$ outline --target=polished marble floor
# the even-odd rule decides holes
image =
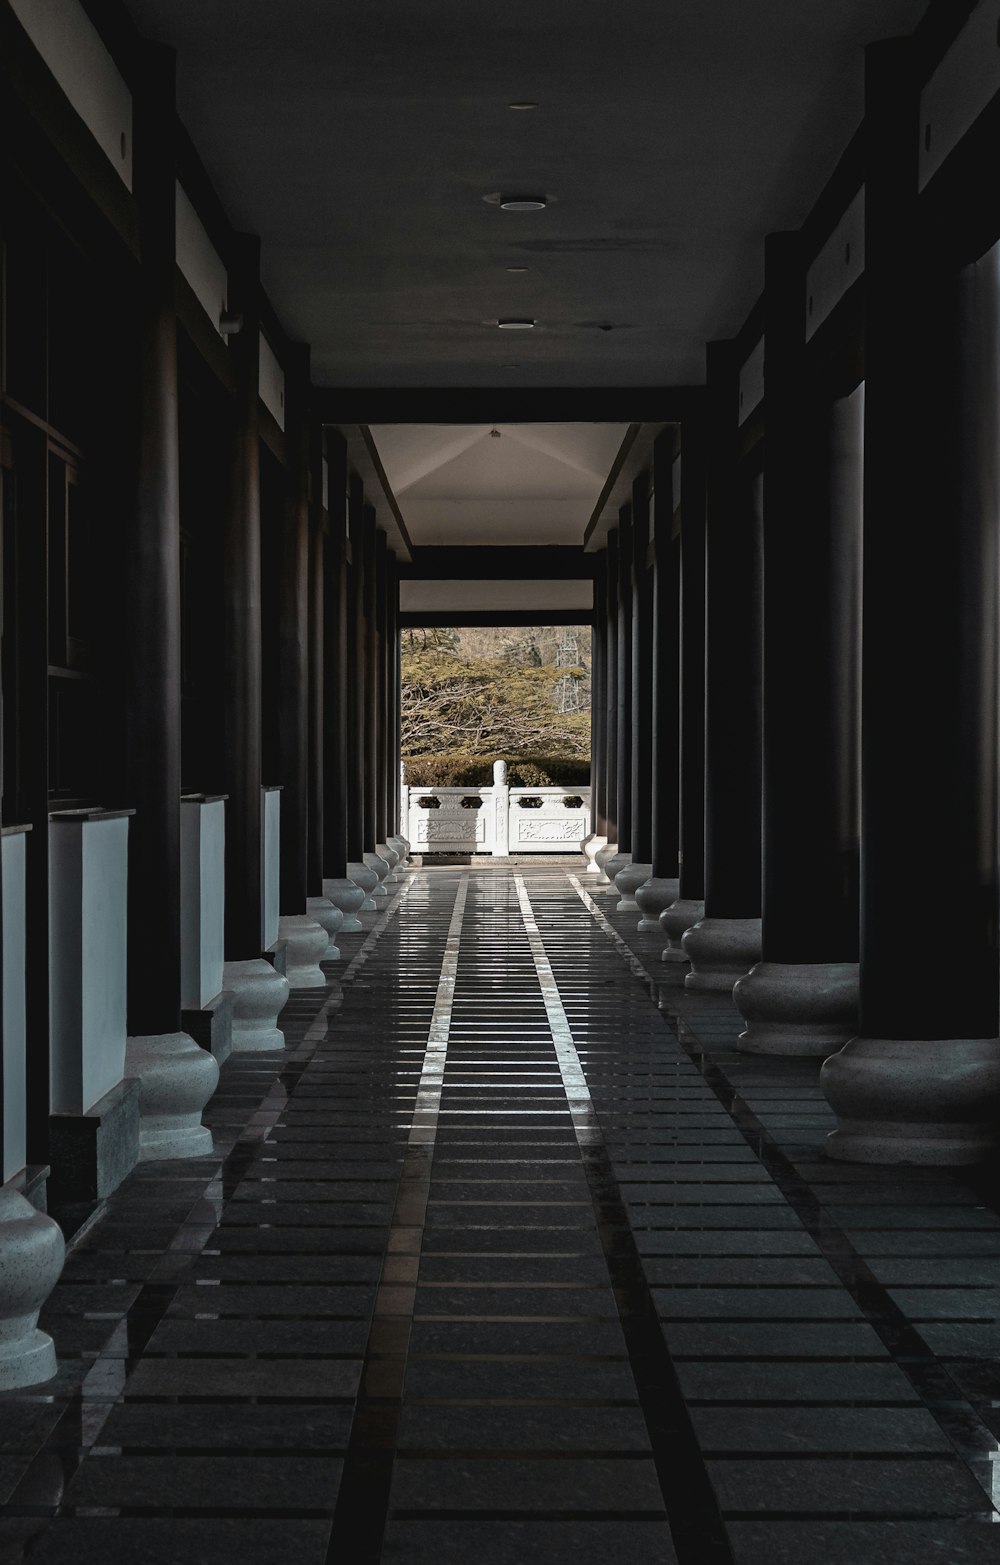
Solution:
[[[299,991],[283,1014],[287,1051],[231,1058],[209,1111],[216,1156],[140,1167],[77,1244],[43,1317],[61,1356],[57,1381],[0,1399],[0,1561],[60,1565],[327,1565],[802,1565],[978,1565],[1000,1555],[1000,1221],[997,1175],[867,1169],[823,1161],[829,1118],[813,1064],[738,1056],[739,1019],[727,998],[695,996],[580,862],[418,868],[343,946],[327,991]]]

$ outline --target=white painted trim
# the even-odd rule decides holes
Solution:
[[[88,128],[129,191],[132,190],[133,117],[132,96],[103,41],[77,0],[10,0],[12,9],[76,113]]]
[[[270,412],[281,429],[285,429],[285,376],[277,357],[265,336],[261,332],[259,340],[259,398]]]
[[[2,1050],[3,1089],[3,1163],[0,1183],[4,1183],[23,1169],[26,1163],[26,950],[25,917],[27,833],[20,832],[2,837],[2,943],[3,947]]]
[[[764,398],[764,368],[765,344],[763,336],[748,356],[740,371],[738,398],[738,421],[741,426]]]
[[[920,106],[919,189],[923,189],[1000,89],[1000,0],[981,0],[922,91]]]
[[[861,187],[848,206],[826,243],[816,256],[807,273],[806,286],[806,318],[805,335],[808,342],[850,288],[863,275],[865,264],[865,188]]]
[[[177,181],[175,197],[176,241],[176,259],[178,267],[211,321],[214,329],[228,345],[228,340],[220,331],[220,316],[227,309],[228,291],[228,273],[193,204],[181,185]]]
[[[589,580],[442,580],[401,580],[400,585],[400,608],[402,612],[445,612],[454,611],[477,612],[532,611],[543,615],[548,611],[578,610],[584,616],[589,615],[593,607],[593,582]]]

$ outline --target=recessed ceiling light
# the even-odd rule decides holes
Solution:
[[[516,101],[508,104],[509,109],[517,111],[522,111],[535,109],[539,106],[537,102],[529,101]]]
[[[544,195],[522,194],[501,194],[499,202],[501,209],[511,211],[532,211],[544,209],[547,204],[547,199]]]
[[[526,273],[528,269],[523,266],[508,266],[506,269],[508,273]]]
[[[502,318],[497,320],[496,324],[499,329],[514,330],[522,330],[533,329],[536,324],[535,319],[521,318]]]

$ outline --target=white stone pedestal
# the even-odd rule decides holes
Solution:
[[[619,851],[616,846],[612,852],[604,859],[602,867],[607,881],[617,889],[617,876],[624,869],[628,868],[631,863],[631,853]],[[601,858],[599,854],[597,858],[599,863]]]
[[[124,1079],[126,1032],[127,827],[132,811],[79,810],[52,814],[49,821],[50,1057],[50,1108],[57,1113],[82,1115]]]
[[[641,915],[637,928],[642,933],[664,934],[659,918],[662,912],[676,901],[679,889],[679,879],[655,878],[650,877],[637,888],[634,894],[637,906]]]
[[[586,861],[586,869],[587,873],[601,874],[600,868],[595,861],[595,857],[599,850],[607,845],[607,838],[593,833],[581,842],[581,851]]]
[[[26,848],[30,826],[11,826],[3,828],[0,846],[2,853],[2,878],[3,1036],[2,1040],[3,1102],[2,1132],[3,1160],[1,1183],[20,1172],[26,1164],[26,997],[25,989],[26,959],[25,922]]]
[[[62,1234],[56,1222],[36,1210],[11,1184],[0,1186],[0,1391],[8,1391],[49,1381],[58,1370],[52,1337],[37,1328],[38,1313],[61,1275],[66,1250]]]
[[[284,1035],[277,1026],[277,1018],[288,999],[289,987],[288,979],[262,958],[243,961],[226,962],[223,978],[225,988],[233,991],[233,1052],[251,1052],[285,1048]]]
[[[832,1158],[865,1163],[958,1166],[975,1163],[995,1155],[1000,1141],[1000,1039],[888,1039],[855,1037],[825,1062],[820,1073],[823,1090],[838,1119],[838,1128],[827,1136],[825,1151]]]
[[[384,883],[389,873],[389,866],[388,861],[384,859],[375,851],[364,851],[363,856],[363,862],[376,874],[376,883],[370,893],[373,899],[384,899],[388,896]]]
[[[857,963],[821,964],[794,964],[759,962],[734,984],[733,1001],[748,1024],[737,1045],[744,1052],[795,1057],[827,1058],[856,1034],[858,1026],[859,968]]]
[[[660,924],[667,937],[667,944],[660,956],[662,961],[686,963],[689,959],[682,943],[682,938],[686,931],[702,920],[704,916],[704,902],[700,900],[678,898],[660,914]]]
[[[737,980],[745,975],[761,958],[761,919],[704,918],[685,933],[682,940],[683,948],[691,963],[691,971],[685,976],[685,988],[710,992],[731,992]]]
[[[201,1010],[217,997],[223,988],[225,892],[225,796],[187,795],[181,798],[181,1000],[183,1009]]]
[[[366,901],[365,891],[352,879],[336,878],[323,880],[324,897],[341,911],[342,917],[341,932],[348,933],[361,931],[363,927],[357,915]]]
[[[307,915],[322,925],[327,935],[327,947],[321,961],[338,961],[341,957],[341,953],[336,943],[336,937],[344,923],[344,914],[340,907],[325,895],[321,897],[307,897]]]
[[[268,952],[278,939],[278,916],[281,891],[281,788],[261,788],[260,807],[260,949]]]
[[[327,980],[318,963],[325,958],[328,941],[326,929],[309,914],[283,915],[279,918],[278,937],[286,944],[286,957],[285,976],[291,989],[324,987]]]
[[[139,1080],[139,1143],[141,1160],[200,1157],[211,1154],[213,1147],[212,1132],[201,1123],[202,1112],[218,1085],[219,1067],[215,1058],[184,1032],[170,1034],[129,1037],[126,1052],[126,1068],[129,1076]]]
[[[378,876],[374,868],[366,862],[347,863],[347,877],[364,892],[364,899],[360,911],[374,911],[376,906],[373,894],[378,884]]]
[[[623,913],[635,910],[639,911],[635,896],[637,888],[650,878],[652,873],[652,864],[636,863],[630,860],[627,866],[618,871],[614,878],[614,883],[620,894],[620,900],[617,905],[616,912]]]

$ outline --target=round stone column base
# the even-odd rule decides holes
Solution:
[[[682,937],[687,931],[704,918],[705,904],[702,900],[677,898],[660,915],[660,925],[667,937],[667,944],[661,954],[661,960],[669,962],[685,963],[690,960],[682,944]]]
[[[377,854],[387,863],[389,867],[385,882],[386,888],[396,880],[396,867],[399,861],[399,854],[386,842],[376,844]]]
[[[342,921],[339,932],[347,933],[360,931],[364,928],[357,915],[366,900],[364,890],[352,880],[344,878],[324,879],[323,885],[324,897],[342,912]]]
[[[368,864],[366,855],[366,862],[353,862],[347,864],[347,874],[350,880],[363,890],[365,899],[361,906],[360,911],[374,911],[376,906],[373,896],[374,891],[378,884],[378,875],[373,867]]]
[[[605,864],[618,853],[617,843],[607,840],[602,847],[598,848],[594,855],[594,864],[598,877],[598,884],[604,884],[609,882],[609,878],[605,873]]]
[[[397,834],[395,834],[387,838],[388,845],[394,848],[398,855],[398,865],[403,864],[408,856],[409,850],[409,846],[405,838]]]
[[[614,851],[605,861],[603,867],[606,880],[617,890],[617,875],[631,864],[631,853],[619,851],[616,847]]]
[[[639,932],[657,934],[662,933],[660,918],[661,913],[676,901],[679,889],[679,879],[655,878],[651,876],[637,888],[634,894],[638,909],[642,915],[637,926]]]
[[[580,844],[581,852],[586,861],[586,869],[588,873],[601,873],[595,862],[595,855],[607,842],[608,838],[592,833]]]
[[[232,1032],[232,1052],[272,1051],[285,1048],[284,1035],[275,1023],[287,1000],[290,986],[287,979],[265,960],[261,959],[225,962],[223,972],[223,988],[234,992]]]
[[[344,914],[340,907],[325,895],[321,897],[307,897],[306,908],[308,916],[318,922],[326,931],[328,944],[325,953],[319,960],[328,962],[341,960],[341,953],[336,944],[336,936],[344,924]]]
[[[0,1187],[0,1391],[14,1390],[51,1380],[58,1370],[53,1339],[37,1327],[38,1313],[60,1277],[65,1257],[65,1245],[61,1229],[52,1219],[38,1211],[10,1183]]]
[[[683,949],[691,962],[691,971],[685,976],[685,988],[707,992],[731,992],[737,980],[745,975],[761,958],[761,919],[703,918],[682,936]]]
[[[860,1163],[960,1166],[985,1160],[1000,1148],[1000,1039],[933,1039],[899,1040],[856,1036],[825,1062],[820,1073],[823,1090],[838,1119],[838,1127],[827,1136],[825,1151],[831,1158]]]
[[[318,963],[325,957],[328,941],[327,930],[310,914],[284,915],[279,918],[278,933],[279,939],[287,943],[285,976],[291,989],[325,987],[326,979]]]
[[[140,1160],[184,1158],[207,1156],[213,1152],[212,1132],[201,1123],[202,1112],[216,1089],[220,1069],[215,1058],[184,1032],[178,1033],[129,1037],[126,1046],[126,1075],[140,1080]]]
[[[620,894],[620,899],[615,910],[618,914],[638,910],[635,893],[639,886],[651,878],[652,865],[634,862],[630,859],[629,863],[614,876],[614,883]]]
[[[733,991],[734,1003],[749,1025],[738,1039],[738,1049],[750,1053],[824,1059],[841,1047],[858,1031],[859,967],[857,963],[818,964],[758,962],[748,974],[738,980]]]
[[[364,851],[363,856],[363,862],[376,874],[376,885],[371,889],[370,896],[374,899],[385,899],[388,894],[383,883],[389,875],[389,866],[388,861],[375,851]]]

